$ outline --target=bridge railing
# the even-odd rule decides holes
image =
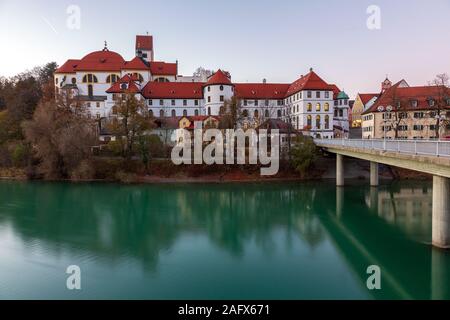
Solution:
[[[364,149],[368,149],[395,152],[409,154],[423,155],[443,157],[450,157],[450,141],[411,140],[371,139],[315,139],[314,141],[322,145],[339,146],[345,146]]]

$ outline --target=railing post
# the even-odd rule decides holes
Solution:
[[[439,157],[439,141],[437,141],[436,144],[436,156]]]
[[[417,154],[417,142],[415,139],[414,144],[414,148],[415,152],[414,152],[416,156]]]
[[[401,141],[397,140],[397,152],[400,152],[400,142]]]

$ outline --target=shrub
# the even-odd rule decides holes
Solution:
[[[299,136],[294,139],[293,144],[291,151],[291,161],[294,168],[299,173],[303,176],[307,173],[307,171],[313,164],[316,157],[316,145],[311,137],[303,136]]]

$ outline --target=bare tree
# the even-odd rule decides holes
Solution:
[[[435,129],[436,136],[439,140],[441,129],[442,129],[449,125],[450,120],[447,116],[446,112],[450,105],[450,89],[449,76],[445,73],[436,75],[435,79],[430,84],[436,87],[436,93],[434,101],[430,105],[430,109],[434,110],[436,122]]]

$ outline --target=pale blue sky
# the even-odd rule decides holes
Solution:
[[[231,72],[234,82],[259,82],[265,77],[271,82],[291,82],[311,67],[328,82],[337,84],[349,93],[379,91],[381,82],[387,73],[393,81],[404,78],[412,85],[424,85],[438,73],[450,72],[450,43],[448,34],[450,30],[450,0],[396,0],[286,1],[243,0],[239,1],[189,0],[122,1],[89,0],[53,1],[0,0],[0,75],[9,76],[49,61],[55,61],[61,64],[68,58],[80,58],[92,51],[102,49],[104,40],[108,40],[109,48],[122,54],[126,60],[134,55],[134,39],[136,34],[143,34],[147,31],[154,36],[155,58],[159,60],[174,61],[178,59],[180,64],[179,73],[189,75],[199,66],[213,69],[222,68]],[[373,4],[381,7],[381,30],[371,31],[366,27],[367,7]],[[73,3],[81,8],[81,30],[69,30],[66,26],[67,15],[66,10]]]

